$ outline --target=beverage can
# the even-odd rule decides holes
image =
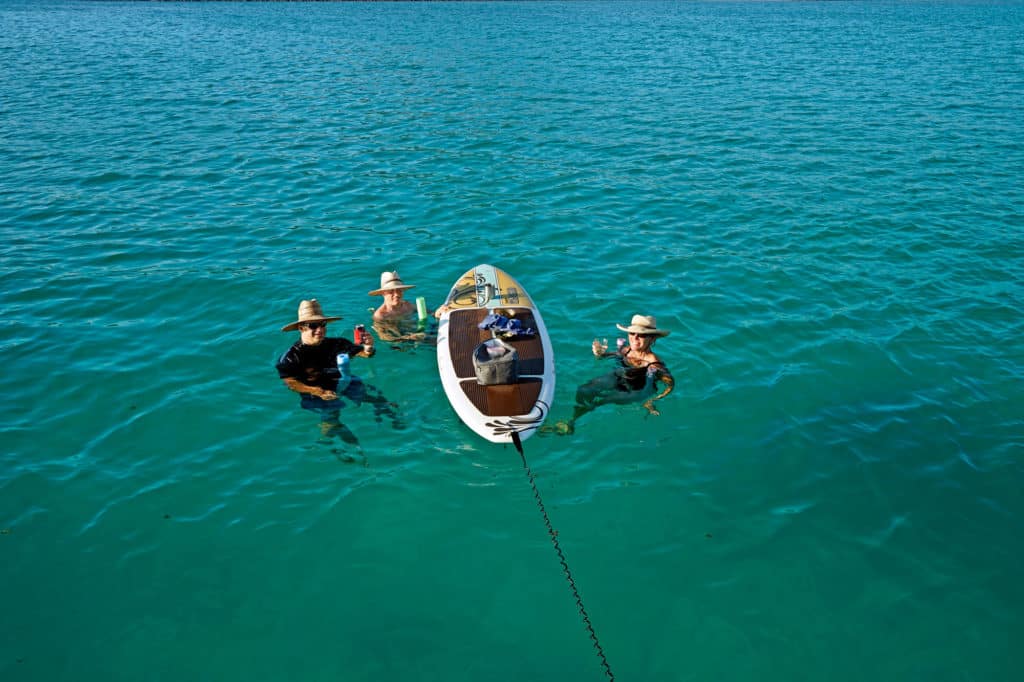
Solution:
[[[357,345],[363,345],[365,342],[365,325],[359,324],[355,325],[353,334],[354,336],[354,343]]]

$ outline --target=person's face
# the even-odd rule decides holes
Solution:
[[[386,302],[389,307],[396,307],[403,301],[404,290],[392,290],[384,292],[383,296]]]
[[[321,322],[311,322],[309,323],[304,323],[299,326],[302,343],[306,345],[317,345],[321,343],[325,337],[326,329],[325,323]]]
[[[653,344],[656,337],[652,335],[646,335],[630,332],[628,334],[630,348],[635,351],[642,352],[648,351]]]

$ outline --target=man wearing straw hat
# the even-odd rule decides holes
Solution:
[[[380,281],[380,287],[367,293],[371,296],[383,296],[383,302],[374,312],[373,317],[374,321],[390,320],[409,317],[416,313],[416,306],[411,302],[404,299],[404,291],[415,287],[415,285],[406,285],[401,279],[397,271],[381,272]]]
[[[404,298],[407,289],[414,289],[417,285],[409,285],[403,282],[397,272],[393,270],[389,272],[381,272],[381,287],[370,292],[370,296],[384,296],[384,301],[374,312],[374,329],[383,341],[394,342],[403,341],[437,343],[436,326],[432,326],[427,323],[428,312],[423,301],[418,298],[415,305]],[[432,313],[434,317],[440,317],[446,308],[443,305]],[[391,348],[400,349],[397,345]]]
[[[420,318],[418,305],[404,299],[404,292],[416,286],[404,284],[396,270],[381,273],[379,288],[367,293],[371,296],[383,296],[383,303],[373,312],[373,326],[382,340],[390,342],[400,342],[437,341],[433,331],[428,332],[426,321]],[[422,314],[426,314],[425,306]]]
[[[354,435],[340,423],[339,414],[343,404],[339,396],[343,395],[358,405],[365,401],[373,404],[377,418],[383,413],[397,420],[391,404],[376,392],[368,392],[367,387],[359,378],[349,373],[348,364],[352,357],[371,358],[375,352],[372,338],[367,332],[364,344],[356,344],[346,338],[326,336],[326,325],[341,319],[341,316],[326,316],[316,298],[300,302],[296,321],[282,327],[282,331],[300,331],[300,339],[280,357],[276,365],[280,377],[289,389],[301,395],[301,407],[320,413],[322,431],[325,436],[339,435],[343,441],[354,444],[359,443]]]

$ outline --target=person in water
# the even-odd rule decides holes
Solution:
[[[301,338],[281,356],[275,365],[280,377],[289,389],[301,395],[300,407],[319,413],[321,420],[321,432],[326,437],[337,435],[346,443],[358,445],[356,437],[340,420],[340,411],[344,405],[340,396],[346,397],[358,406],[364,402],[372,403],[377,421],[387,414],[397,428],[398,418],[393,407],[374,387],[365,384],[350,372],[349,363],[353,357],[370,358],[375,354],[373,337],[364,332],[364,343],[357,344],[345,338],[326,336],[326,326],[342,317],[324,315],[321,305],[316,299],[300,301],[297,320],[282,327],[283,332],[299,330]]]
[[[616,351],[609,351],[606,343],[595,339],[591,350],[598,359],[613,359],[617,364],[613,371],[592,380],[578,388],[573,416],[570,420],[557,422],[549,431],[564,435],[573,433],[576,421],[582,416],[603,404],[614,403],[627,403],[644,400],[643,405],[654,416],[661,414],[654,406],[654,401],[665,398],[674,389],[674,380],[668,368],[652,349],[657,339],[669,335],[669,331],[657,328],[655,316],[633,315],[629,326],[615,325],[628,334],[628,340],[620,343]]]
[[[381,273],[380,287],[367,293],[371,296],[383,296],[383,303],[373,311],[373,326],[382,340],[390,342],[409,342],[426,341],[433,338],[419,318],[419,311],[417,305],[404,299],[404,292],[416,286],[404,284],[396,271]]]

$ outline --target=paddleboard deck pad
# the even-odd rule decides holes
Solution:
[[[549,412],[555,386],[554,358],[549,337],[539,310],[522,286],[505,271],[483,263],[464,273],[453,286],[445,303],[447,308],[439,320],[437,343],[438,368],[442,384],[448,399],[459,418],[476,433],[491,442],[510,443],[516,431],[522,441],[532,435],[543,423]],[[512,384],[480,385],[472,358],[477,346],[497,335],[493,329],[482,329],[478,326],[491,314],[518,321],[520,328],[534,330],[533,334],[500,337],[518,353],[518,375]]]

